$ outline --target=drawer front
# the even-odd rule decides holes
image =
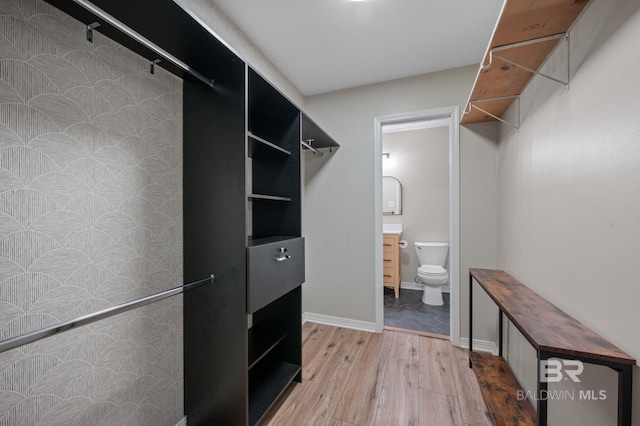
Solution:
[[[395,270],[393,269],[389,269],[385,268],[383,272],[383,280],[384,284],[395,284],[396,280],[395,279]]]
[[[304,256],[304,238],[295,238],[271,243],[249,247],[247,254],[248,277],[247,282],[247,312],[252,313],[260,309],[302,284],[305,279]]]
[[[396,248],[394,247],[398,244],[395,244],[391,241],[385,241],[387,240],[383,241],[383,252],[385,256],[385,257],[395,252]]]
[[[385,254],[385,258],[387,254],[394,253],[398,250],[399,236],[397,235],[384,235],[383,238],[383,253]]]

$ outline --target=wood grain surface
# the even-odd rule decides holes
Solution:
[[[303,382],[290,385],[285,396],[267,415],[262,424],[271,426],[294,425],[329,425],[333,426],[370,425],[408,425],[433,426],[491,425],[492,423],[473,370],[469,368],[467,351],[452,346],[449,341],[414,334],[388,330],[378,334],[335,327],[307,322],[303,326]]]
[[[566,357],[575,356],[588,359],[634,365],[637,361],[614,345],[545,299],[504,271],[500,270],[476,269],[471,268],[470,273],[478,284],[482,287],[532,345],[535,349],[560,354]]]

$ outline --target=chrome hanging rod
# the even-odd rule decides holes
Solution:
[[[97,312],[35,331],[17,336],[0,342],[0,353],[64,332],[134,309],[149,304],[213,282],[215,278],[213,274],[208,278],[204,279],[161,292]]]
[[[83,0],[72,0],[77,4],[106,22],[142,45],[151,50],[170,62],[209,86],[214,88],[214,80],[208,78],[196,71],[188,65],[183,62],[129,27],[105,11],[89,1]],[[87,24],[88,32],[100,26],[96,23]]]
[[[319,155],[317,156],[322,156],[325,154],[319,151],[315,148],[311,146],[311,141],[312,143],[313,139],[311,139],[307,141],[300,141],[301,145],[305,148],[311,150],[313,153]]]

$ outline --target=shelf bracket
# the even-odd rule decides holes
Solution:
[[[520,126],[521,122],[520,117],[520,95],[510,95],[512,96],[507,96],[474,100],[472,101],[470,100],[464,112],[464,116],[465,115],[471,112],[472,108],[474,108],[483,113],[489,116],[518,130]],[[505,100],[506,99],[516,99],[518,103],[517,104],[517,124],[514,124],[503,119],[474,104],[476,103],[501,100]]]
[[[313,153],[319,155],[317,156],[322,156],[325,154],[319,151],[311,145],[313,143],[314,139],[309,139],[306,141],[300,141],[301,145],[305,148],[311,150]]]
[[[482,63],[481,68],[484,70],[490,68],[493,63],[493,58],[496,58],[513,66],[517,67],[534,74],[541,76],[565,86],[565,90],[568,90],[570,77],[570,52],[569,33],[562,33],[525,41],[496,47],[489,51],[489,64]],[[532,69],[495,53],[502,51],[548,41],[563,39],[564,37],[565,42],[567,61],[567,70],[566,80],[561,80],[544,73]]]

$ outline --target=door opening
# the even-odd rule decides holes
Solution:
[[[445,295],[445,299],[449,304],[449,329],[447,334],[454,345],[459,345],[460,334],[459,311],[459,290],[460,284],[459,261],[459,144],[458,107],[441,108],[380,117],[376,117],[374,148],[376,161],[375,182],[376,272],[375,300],[376,304],[376,331],[381,332],[384,326],[384,303],[386,297],[391,306],[395,304],[400,306],[399,302],[395,302],[393,289],[385,295],[384,285],[385,263],[389,266],[389,259],[383,263],[383,226],[387,227],[405,223],[404,229],[408,232],[400,237],[403,241],[406,235],[407,245],[401,251],[402,266],[407,268],[403,273],[402,288],[408,290],[409,303],[418,296],[415,290],[423,288],[421,284],[416,284],[412,277],[417,275],[416,254],[413,242],[420,240],[437,240],[449,242],[449,249],[446,265],[449,281],[450,292]],[[386,131],[408,131],[434,127],[441,127],[437,132],[444,138],[439,148],[439,158],[448,164],[439,166],[439,180],[448,180],[448,196],[441,194],[443,187],[439,191],[440,202],[448,203],[448,209],[439,209],[439,216],[445,215],[449,217],[435,219],[438,213],[431,213],[430,229],[415,231],[419,222],[416,211],[420,202],[416,199],[416,190],[420,187],[419,173],[412,173],[393,163],[393,153],[383,151],[384,142],[389,141],[385,146],[406,150],[411,144],[405,144],[403,149],[397,142],[400,138],[386,137]],[[383,176],[402,175],[407,181],[407,185],[413,186],[412,199],[407,201],[412,208],[409,212],[395,204],[403,198],[383,192]],[[425,309],[417,308],[424,312],[443,314],[442,308],[437,308],[425,305]],[[383,199],[395,208],[384,208]],[[403,159],[401,150],[395,161]],[[394,211],[406,212],[393,217]],[[405,161],[410,157],[404,152]],[[383,210],[387,212],[383,220]],[[421,133],[413,133],[416,137]],[[391,311],[390,316],[396,314]]]

